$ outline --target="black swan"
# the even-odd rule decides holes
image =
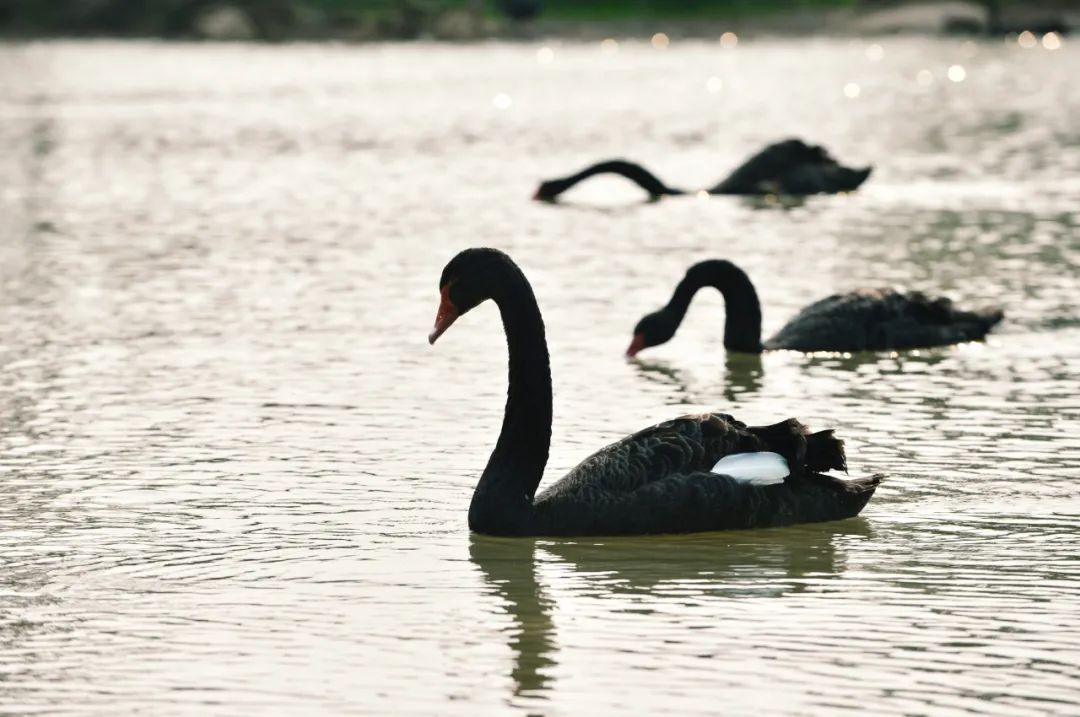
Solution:
[[[900,292],[890,289],[863,289],[827,297],[806,307],[769,340],[761,342],[761,308],[757,294],[748,276],[737,266],[727,260],[709,260],[691,266],[665,307],[643,317],[635,327],[627,355],[632,357],[645,348],[665,343],[672,338],[682,321],[694,295],[700,288],[713,287],[722,292],[726,308],[724,345],[729,352],[760,353],[764,350],[783,349],[808,352],[821,351],[853,352],[931,347],[981,339],[1004,317],[1002,311],[996,308],[968,311],[956,309],[948,298],[932,299],[919,292]]]
[[[508,394],[500,436],[474,491],[469,512],[469,526],[474,532],[511,536],[563,536],[674,533],[775,526],[849,518],[859,513],[877,488],[880,476],[843,481],[824,472],[847,469],[843,446],[830,430],[812,433],[793,418],[771,426],[749,427],[725,414],[715,413],[680,417],[633,434],[595,453],[542,493],[535,495],[548,459],[552,424],[552,386],[544,325],[532,288],[523,273],[508,256],[494,249],[466,249],[445,266],[439,282],[441,300],[429,340],[432,344],[462,315],[489,298],[500,310],[509,350]]]
[[[853,191],[863,183],[872,171],[872,167],[850,168],[841,165],[821,146],[809,145],[797,139],[790,139],[767,146],[736,169],[725,179],[706,192],[716,195],[805,195]],[[655,198],[667,195],[681,195],[689,192],[667,186],[649,171],[637,164],[623,160],[610,160],[593,165],[571,176],[542,182],[534,195],[534,200],[553,201],[561,194],[588,177],[604,173],[614,173],[631,180]]]

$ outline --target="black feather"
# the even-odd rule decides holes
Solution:
[[[1004,317],[1000,308],[970,311],[958,310],[948,298],[931,298],[918,291],[902,292],[890,289],[863,289],[847,293],[829,296],[806,307],[764,344],[765,348],[807,351],[840,351],[893,350],[937,346],[982,339]]]
[[[872,495],[878,481],[841,481],[816,472],[845,466],[842,445],[829,431],[811,434],[794,418],[771,426],[748,427],[726,414],[713,413],[679,418],[636,433],[592,455],[537,497],[531,533],[543,535],[610,535],[632,533],[673,533],[775,526],[842,519],[857,515]],[[757,487],[708,471],[724,455],[770,450],[785,456],[793,473],[781,484]]]

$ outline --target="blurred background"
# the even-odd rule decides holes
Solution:
[[[575,35],[641,29],[657,30],[656,22],[664,22],[664,31],[684,36],[708,36],[720,22],[728,30],[765,29],[772,31],[831,33],[840,31],[993,33],[1030,31],[1066,31],[1080,23],[1080,7],[1069,0],[953,0],[947,2],[890,0],[48,0],[0,0],[0,32],[12,35],[102,35],[271,40],[333,38],[361,40],[422,38],[463,39],[552,33]]]

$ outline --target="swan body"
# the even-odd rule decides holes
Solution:
[[[709,190],[711,194],[759,195],[764,194],[804,195],[852,191],[856,189],[868,178],[872,171],[871,167],[849,168],[840,164],[821,146],[807,144],[797,139],[789,139],[766,147],[737,168],[725,179]]]
[[[589,457],[535,499],[532,516],[526,521],[531,533],[547,535],[599,535],[637,533],[679,533],[729,529],[770,527],[845,518],[855,516],[871,497],[880,478],[844,481],[823,474],[829,469],[844,469],[843,445],[828,431],[812,435],[795,419],[764,427],[749,427],[726,414],[712,413],[693,416],[684,416],[635,433]],[[790,458],[778,458],[784,465],[784,475],[776,479],[777,460],[770,458],[782,451]],[[477,532],[486,532],[480,519],[474,523]],[[770,464],[765,471],[754,464],[760,461]],[[796,466],[796,473],[786,470],[789,463]]]
[[[805,195],[853,191],[867,179],[872,171],[872,167],[850,168],[839,164],[823,147],[807,144],[796,138],[769,145],[734,170],[729,176],[706,191],[715,195],[764,195],[768,194]],[[649,193],[651,198],[688,193],[683,190],[670,187],[642,166],[624,159],[614,159],[594,164],[575,174],[542,182],[533,198],[552,202],[561,194],[582,181],[598,174],[613,173],[627,178]]]
[[[765,349],[783,349],[809,352],[826,350],[850,352],[931,347],[982,339],[1004,316],[998,308],[967,311],[956,309],[949,298],[931,298],[920,292],[902,292],[891,289],[863,289],[848,293],[832,295],[807,306],[763,344]]]
[[[634,433],[594,453],[544,491],[536,494],[548,458],[551,434],[551,376],[543,323],[529,282],[508,256],[493,249],[471,249],[458,254],[446,267],[440,280],[441,303],[429,341],[434,343],[456,319],[487,299],[495,300],[502,318],[509,351],[508,395],[500,436],[473,493],[468,522],[474,532],[512,536],[567,536],[672,533],[775,526],[849,518],[859,513],[873,494],[881,477],[844,480],[824,474],[830,470],[847,470],[843,444],[829,431],[811,433],[793,418],[771,426],[750,427],[723,413],[683,416]]]
[[[931,298],[920,292],[902,292],[891,289],[862,289],[827,297],[806,307],[768,340],[761,341],[761,307],[756,291],[746,273],[728,260],[710,260],[691,266],[666,306],[642,318],[635,327],[633,340],[626,353],[632,357],[642,349],[664,343],[673,337],[697,291],[707,286],[721,290],[726,305],[724,345],[729,351],[759,353],[764,350],[778,350],[851,352],[924,348],[982,339],[1004,316],[1000,309],[963,310],[955,308],[948,298]]]

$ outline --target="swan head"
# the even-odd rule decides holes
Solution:
[[[498,285],[498,275],[509,267],[517,268],[506,254],[494,249],[479,248],[464,250],[454,257],[444,268],[439,281],[440,300],[434,326],[428,337],[429,343],[433,344],[457,319],[484,301],[491,298]]]
[[[667,311],[661,310],[646,315],[637,323],[634,329],[632,341],[626,352],[627,357],[633,357],[642,349],[666,343],[674,336],[678,326],[678,322]]]
[[[567,190],[570,185],[564,180],[548,180],[541,183],[536,190],[532,199],[539,201],[554,202],[560,194]]]

